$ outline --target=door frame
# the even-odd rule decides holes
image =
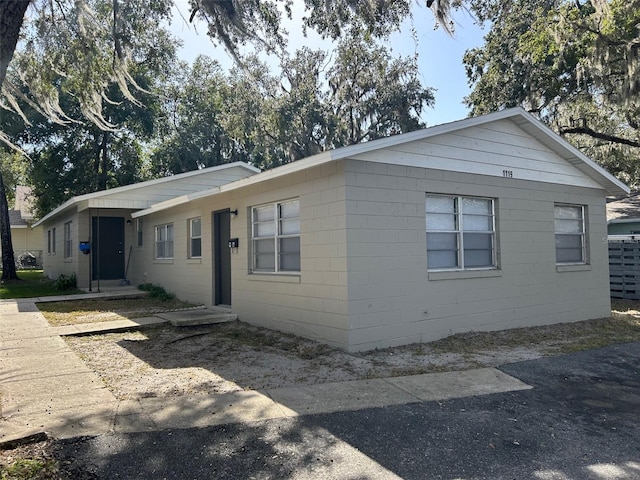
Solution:
[[[228,237],[230,237],[231,223],[231,210],[228,208],[219,210],[212,211],[212,236],[213,240],[212,244],[213,250],[212,254],[213,264],[213,305],[231,306],[232,297],[231,286],[231,252],[228,246],[229,238],[222,238],[220,225],[226,215],[228,226]],[[228,281],[228,304],[226,301],[222,287],[225,277]],[[228,271],[223,271],[222,255],[228,256]]]

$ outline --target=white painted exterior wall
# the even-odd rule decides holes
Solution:
[[[435,340],[458,332],[502,329],[583,320],[608,316],[610,312],[608,284],[608,256],[606,242],[605,200],[604,191],[519,180],[433,170],[380,165],[362,162],[347,162],[347,184],[349,233],[348,249],[350,334],[349,349],[357,350]],[[425,192],[495,198],[498,270],[428,272],[426,248]],[[587,213],[587,243],[589,264],[566,266],[556,265],[554,226],[554,206],[555,202],[585,205]],[[377,187],[363,185],[363,177],[369,184],[378,183]]]
[[[182,299],[213,306],[215,300],[212,216],[218,210],[238,210],[238,215],[231,218],[231,236],[240,240],[231,257],[231,308],[246,322],[311,338],[352,351],[434,340],[455,333],[474,330],[490,330],[584,320],[610,314],[605,206],[605,194],[622,192],[627,188],[574,149],[518,111],[488,115],[489,120],[468,119],[455,126],[444,126],[325,153],[211,189],[192,184],[192,192],[184,193],[170,181],[162,186],[173,195],[154,204],[141,197],[103,198],[124,203],[112,213],[133,219],[131,228],[127,227],[126,249],[133,245],[128,278],[134,284],[149,282],[159,284]],[[429,271],[427,266],[425,200],[427,194],[491,197],[495,205],[497,269],[477,271]],[[251,273],[251,207],[298,198],[300,206],[300,274]],[[586,213],[588,262],[580,265],[556,265],[554,203],[582,205]],[[98,198],[89,196],[86,203],[77,203],[82,215],[60,212],[55,218],[59,252],[64,220],[77,219],[80,238],[89,233],[89,208],[98,208]],[[174,258],[155,259],[154,228],[172,222],[174,235]],[[200,216],[202,223],[202,257],[188,258],[188,219]],[[46,273],[85,272],[75,259],[65,262],[51,258]],[[139,248],[135,243],[135,221],[139,217],[144,223],[144,244]]]
[[[356,155],[351,159],[325,162],[278,176],[253,177],[248,183],[145,216],[146,238],[152,238],[154,225],[175,222],[174,261],[153,261],[153,246],[145,246],[146,281],[161,284],[181,298],[213,304],[213,276],[211,214],[218,209],[238,209],[239,215],[231,220],[231,236],[239,238],[240,248],[232,254],[232,308],[243,321],[316,339],[352,351],[434,340],[460,331],[491,330],[583,320],[605,316],[610,312],[604,187],[507,119],[503,121]],[[494,270],[431,272],[427,270],[425,206],[426,193],[489,197],[495,199],[498,268]],[[250,207],[299,197],[301,229],[301,271],[300,275],[250,274]],[[558,267],[555,258],[554,202],[586,206],[588,264]],[[187,218],[200,215],[203,222],[203,258],[199,263],[187,260]]]

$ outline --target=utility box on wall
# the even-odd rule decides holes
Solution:
[[[90,242],[86,242],[82,241],[84,242],[80,242],[79,247],[80,251],[84,254],[86,255],[90,253],[91,249],[90,248]]]

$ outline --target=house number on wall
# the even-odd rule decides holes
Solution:
[[[511,170],[503,170],[502,173],[503,173],[503,177],[509,178],[513,178],[513,171]]]

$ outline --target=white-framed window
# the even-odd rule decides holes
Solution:
[[[585,218],[585,207],[580,205],[560,204],[554,204],[554,223],[556,254],[556,263],[561,264],[579,264],[587,262]]]
[[[168,258],[173,258],[174,253],[173,248],[173,223],[161,225],[155,227],[155,258],[159,259]]]
[[[50,229],[48,230],[47,231],[47,253],[50,254],[52,253],[52,233]]]
[[[199,217],[197,218],[193,218],[188,220],[189,235],[189,258],[199,258],[202,256],[201,233],[201,218]]]
[[[300,272],[300,239],[299,198],[285,201],[253,207],[252,212],[252,272]]]
[[[72,258],[72,222],[68,222],[64,224],[64,258]]]
[[[137,247],[142,247],[143,245],[143,219],[141,218],[137,218],[136,221],[136,241]]]
[[[483,269],[497,268],[496,251],[495,218],[495,201],[491,198],[427,194],[426,199],[426,216],[427,262],[428,270],[450,270]]]

